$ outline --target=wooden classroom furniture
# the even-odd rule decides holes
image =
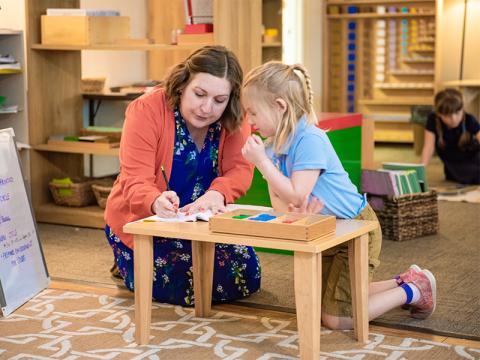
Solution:
[[[208,318],[211,308],[214,255],[215,243],[235,244],[294,251],[294,273],[295,295],[300,354],[301,359],[317,360],[320,355],[320,334],[321,322],[322,252],[339,244],[348,243],[349,262],[351,283],[354,326],[355,335],[358,341],[366,342],[368,338],[368,233],[378,227],[378,222],[354,220],[337,220],[336,232],[334,236],[308,241],[299,241],[262,237],[213,233],[209,229],[209,224],[205,222],[188,223],[134,222],[125,225],[123,231],[134,235],[135,251],[134,255],[135,313],[136,342],[141,345],[148,344],[150,335],[153,267],[153,236],[191,240],[195,299],[195,316]]]
[[[375,141],[413,143],[413,133],[410,118],[411,105],[431,105],[433,101],[435,73],[434,69],[436,44],[437,38],[435,28],[436,4],[435,0],[409,0],[405,1],[385,0],[325,0],[326,13],[325,18],[326,28],[323,49],[324,68],[323,95],[323,110],[334,112],[361,112],[365,118],[374,122],[375,128]]]
[[[183,57],[202,45],[170,45],[170,39],[151,44],[131,43],[80,45],[76,44],[56,45],[41,44],[40,20],[48,8],[80,8],[80,0],[25,0],[26,18],[26,51],[28,67],[28,106],[29,110],[28,131],[21,132],[29,135],[29,140],[21,140],[33,146],[30,152],[30,163],[32,203],[37,221],[61,224],[101,228],[105,226],[102,209],[96,205],[78,208],[55,205],[48,189],[48,182],[53,178],[84,176],[84,159],[86,154],[99,155],[118,156],[118,149],[104,151],[80,149],[74,145],[68,148],[46,144],[50,135],[61,134],[70,135],[79,133],[83,125],[83,113],[84,100],[80,89],[81,71],[81,51],[86,50],[99,50],[118,51],[120,60],[122,51],[145,51],[159,59],[170,58],[183,51]],[[245,72],[261,63],[261,0],[233,0],[229,1],[213,0],[215,43],[227,46],[236,53]],[[149,12],[149,21],[156,21],[166,25],[172,15],[169,9],[177,3],[183,3],[183,0],[152,0],[148,3],[158,3],[165,7],[156,13],[163,17],[155,17]],[[161,39],[149,34],[154,40]]]

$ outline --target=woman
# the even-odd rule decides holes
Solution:
[[[239,99],[243,73],[236,57],[232,52],[221,46],[207,46],[196,51],[183,62],[173,68],[164,85],[132,102],[127,109],[120,149],[120,172],[108,199],[105,214],[107,239],[113,250],[116,263],[128,289],[134,291],[133,263],[133,237],[122,232],[123,224],[155,214],[162,217],[173,217],[178,210],[192,213],[205,210],[216,212],[224,211],[226,205],[244,194],[249,187],[253,176],[253,169],[241,155],[241,148],[250,133],[250,127],[242,119]],[[156,300],[184,306],[194,304],[191,251],[190,240],[154,238],[154,273],[153,296]],[[216,244],[212,300],[218,302],[241,298],[258,290],[260,286],[260,265],[252,247]],[[168,181],[168,185],[162,173],[163,166]]]

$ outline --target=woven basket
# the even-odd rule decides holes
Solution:
[[[95,93],[102,92],[105,84],[106,78],[102,77],[98,77],[100,78],[82,78],[81,81],[81,91],[85,93]]]
[[[77,207],[87,206],[95,203],[95,197],[92,190],[91,186],[93,182],[91,179],[72,179],[73,183],[69,184],[59,184],[52,182],[49,183],[49,188],[54,200],[57,205]]]
[[[92,184],[92,189],[97,202],[99,207],[105,210],[107,199],[112,189],[112,185],[108,185]]]
[[[398,241],[408,240],[427,235],[436,234],[438,231],[438,205],[436,192],[430,191],[424,193],[404,195],[395,197],[389,196],[373,196],[368,200],[376,212],[381,226],[383,237],[387,239]]]

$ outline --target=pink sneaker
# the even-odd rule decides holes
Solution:
[[[416,274],[421,272],[421,268],[417,265],[413,264],[404,272],[394,277],[396,280],[398,285],[400,285],[403,283],[412,282],[412,280],[416,275]]]
[[[432,315],[435,310],[436,306],[436,280],[432,273],[428,270],[424,269],[414,277],[411,282],[419,289],[421,297],[419,301],[414,304],[410,304],[411,306],[410,313],[413,318],[420,319],[424,319]]]

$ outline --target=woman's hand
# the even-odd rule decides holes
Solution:
[[[225,204],[225,200],[224,196],[220,192],[213,190],[209,190],[195,201],[192,203],[185,206],[180,209],[181,212],[185,212],[187,215],[199,212],[203,212],[209,210],[214,214],[225,212],[226,209]]]
[[[264,160],[269,160],[265,152],[265,148],[264,144],[262,140],[258,135],[253,134],[249,136],[242,149],[242,154],[246,160],[258,167]]]
[[[179,205],[179,199],[177,195],[174,191],[165,191],[159,196],[158,196],[152,205],[152,212],[156,215],[165,218],[176,217]]]
[[[292,204],[289,204],[288,207],[289,212],[303,213],[310,214],[316,214],[320,212],[324,206],[324,204],[321,200],[314,196],[312,196],[309,200],[309,196],[307,195],[301,205],[297,207]]]

